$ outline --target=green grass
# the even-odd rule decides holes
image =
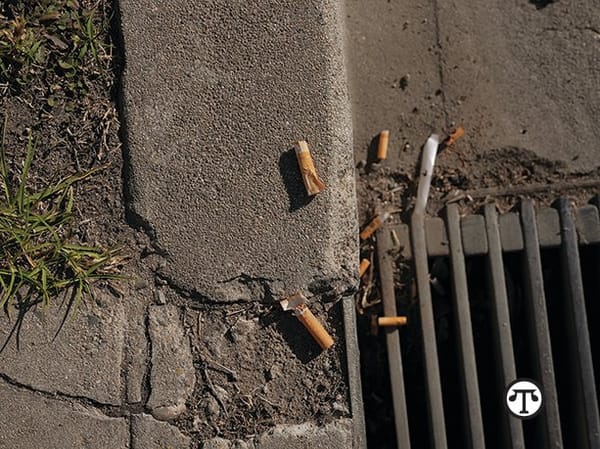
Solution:
[[[121,278],[118,273],[124,258],[117,249],[105,249],[81,244],[72,236],[75,223],[73,185],[93,176],[101,167],[67,177],[42,189],[34,190],[28,187],[27,179],[34,157],[35,147],[34,140],[30,137],[20,175],[12,183],[4,145],[6,125],[5,121],[0,149],[0,306],[7,314],[14,305],[19,311],[19,317],[33,306],[40,304],[45,310],[53,299],[63,294],[71,296],[63,324],[67,316],[83,299],[92,297],[91,285],[96,280]],[[11,332],[0,352],[12,336]]]
[[[71,0],[47,0],[31,1],[17,0],[12,7],[0,7],[0,81],[6,82],[14,93],[36,80],[50,81],[51,92],[47,94],[48,106],[53,107],[61,96],[74,98],[87,93],[89,79],[103,76],[110,66],[112,47],[100,38],[109,26],[109,19],[93,7],[89,8],[84,7],[91,2]],[[57,95],[53,90],[52,85],[61,88]],[[47,78],[51,72],[54,79]]]

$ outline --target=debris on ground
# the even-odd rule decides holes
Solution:
[[[442,143],[443,147],[447,147],[451,146],[459,139],[464,136],[464,129],[461,125],[451,132],[448,136]]]
[[[391,215],[389,212],[383,212],[372,219],[372,220],[364,229],[360,234],[361,240],[365,240],[369,238],[373,233],[383,225],[383,223],[389,219]]]
[[[370,265],[370,261],[367,259],[363,258],[360,263],[359,268],[359,276],[361,279],[366,272]]]
[[[383,130],[379,135],[378,144],[378,148],[377,157],[379,161],[387,159],[388,148],[389,140],[389,130]]]
[[[428,198],[435,161],[439,145],[439,136],[436,134],[432,134],[428,139],[426,143],[422,154],[420,172],[420,179],[418,184],[417,197],[413,214],[424,214]]]
[[[297,293],[279,302],[285,312],[291,310],[295,313],[294,314],[302,323],[322,349],[325,350],[329,349],[334,343],[333,339],[320,322],[310,310],[307,305],[307,298],[301,293]]]
[[[371,314],[370,317],[370,331],[371,335],[379,335],[379,327],[398,327],[406,325],[408,321],[406,316],[379,316],[376,314]]]
[[[377,317],[377,323],[379,327],[395,327],[402,326],[407,324],[407,316],[387,316],[383,317]]]

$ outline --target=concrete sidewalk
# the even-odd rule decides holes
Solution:
[[[123,292],[120,298],[98,291],[95,302],[83,306],[74,322],[69,322],[55,341],[51,341],[62,317],[60,310],[28,314],[20,333],[20,351],[11,344],[0,356],[0,415],[7,424],[0,434],[0,448],[27,449],[43,444],[46,449],[252,448],[256,449],[364,447],[362,410],[352,294],[357,282],[357,230],[351,125],[342,52],[342,15],[338,2],[326,0],[303,2],[266,0],[258,3],[178,0],[159,5],[149,0],[120,0],[120,11],[126,64],[122,82],[126,184],[132,220],[146,231],[161,258],[155,279]],[[192,435],[180,420],[204,381],[196,368],[186,313],[191,305],[256,303],[267,304],[300,289],[320,303],[320,297],[336,298],[344,307],[335,328],[342,330],[335,350],[316,363],[293,361],[294,366],[318,371],[330,363],[345,370],[352,410],[328,417],[317,423],[280,423],[267,432],[236,441]],[[315,198],[306,197],[293,149],[296,140],[309,140],[318,171],[328,188]],[[8,335],[15,321],[0,315],[0,335]],[[262,360],[255,361],[257,371],[269,371]],[[332,307],[318,309],[325,315]]]
[[[151,0],[122,0],[121,8],[126,64],[123,80],[125,121],[127,130],[126,151],[130,159],[131,208],[155,239],[155,243],[168,257],[162,272],[171,284],[214,301],[257,300],[257,293],[279,296],[309,287],[313,290],[352,288],[356,281],[357,233],[351,123],[342,53],[343,26],[339,2],[324,0],[304,2],[272,0],[257,3],[222,1],[201,2],[173,1],[158,6]],[[312,199],[306,195],[292,147],[297,140],[307,140],[327,189]]]

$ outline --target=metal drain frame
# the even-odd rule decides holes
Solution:
[[[517,375],[503,258],[504,253],[521,251],[526,283],[525,303],[535,320],[529,320],[529,339],[532,344],[535,376],[543,386],[545,406],[538,422],[542,429],[543,447],[564,448],[547,311],[540,248],[560,248],[565,298],[564,302],[568,345],[570,377],[574,379],[578,428],[577,435],[581,436],[578,448],[600,448],[600,422],[579,254],[579,245],[600,244],[600,196],[596,196],[589,204],[574,211],[568,198],[559,198],[551,208],[541,208],[536,211],[531,200],[523,200],[518,211],[499,215],[494,204],[484,205],[483,214],[460,217],[458,207],[451,204],[446,207],[446,219],[413,215],[410,229],[405,223],[393,228],[400,241],[401,253],[407,259],[414,258],[419,304],[427,396],[431,448],[444,449],[448,448],[430,283],[428,260],[429,256],[448,256],[452,269],[453,303],[457,325],[456,332],[460,365],[465,422],[464,434],[469,448],[485,448],[485,442],[465,269],[465,256],[485,255],[489,299],[493,302],[492,327],[495,359],[502,391]],[[399,415],[407,413],[400,350],[400,333],[396,330],[387,335],[398,447],[404,449],[411,448],[407,418]],[[390,226],[379,231],[377,238],[385,315],[394,315],[396,306],[392,281],[393,275],[392,259],[387,255],[391,247]],[[503,417],[501,432],[502,448],[525,449],[525,441],[522,422],[507,415]]]

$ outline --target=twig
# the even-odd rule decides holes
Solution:
[[[261,400],[275,408],[280,408],[280,406],[271,402],[262,395],[257,395],[257,398]]]
[[[217,393],[213,383],[212,382],[208,374],[208,371],[206,365],[203,365],[202,369],[205,377],[208,388],[210,392],[215,399],[223,410],[225,414],[227,417],[229,416],[225,404]]]

